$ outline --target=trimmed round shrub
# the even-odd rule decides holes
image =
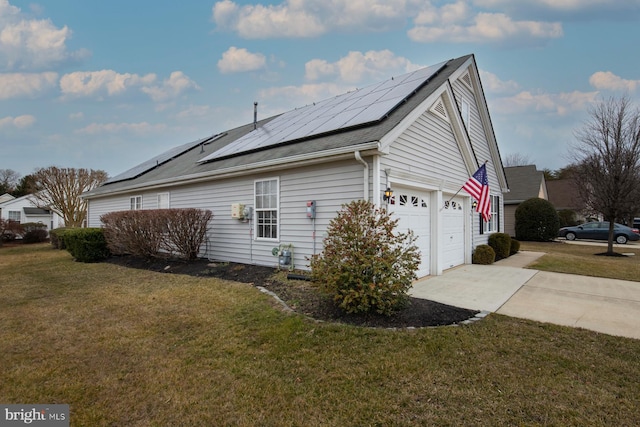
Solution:
[[[412,232],[400,233],[395,231],[398,223],[397,219],[393,220],[387,211],[376,207],[368,201],[358,200],[345,205],[335,218],[331,220],[327,229],[327,236],[323,241],[324,247],[322,252],[311,257],[312,278],[320,283],[334,298],[339,307],[349,313],[364,313],[373,311],[385,315],[390,315],[402,308],[408,301],[408,292],[416,275],[420,260],[420,252],[415,243],[416,238]]]
[[[64,241],[64,236],[67,231],[72,229],[63,227],[54,229],[49,232],[50,242],[54,249],[67,249]]]
[[[479,245],[474,249],[472,260],[473,264],[489,265],[495,262],[495,251],[491,246],[487,245]]]
[[[512,238],[511,240],[510,255],[513,255],[519,252],[521,243],[517,240]]]
[[[508,234],[504,233],[494,233],[489,236],[488,245],[494,249],[496,261],[506,258],[510,256],[511,242],[511,238]]]
[[[67,249],[72,256],[78,261],[87,263],[100,261],[110,256],[110,252],[107,246],[102,228],[76,228],[74,229],[68,229],[64,234],[64,241]]]
[[[553,240],[557,237],[560,226],[558,213],[554,207],[549,201],[539,198],[532,198],[525,201],[519,205],[515,212],[515,223],[516,239],[523,241],[539,241],[541,242]]]

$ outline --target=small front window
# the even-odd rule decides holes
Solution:
[[[278,231],[279,225],[278,221],[279,215],[279,179],[272,179],[270,180],[256,181],[254,189],[256,221],[255,220],[256,233],[256,237],[260,239],[266,239],[277,240],[279,237]]]
[[[8,211],[8,220],[18,222],[20,222],[21,218],[21,212],[19,211]]]
[[[157,196],[157,208],[160,209],[168,209],[170,206],[170,202],[169,193],[158,193]]]
[[[133,210],[137,210],[142,209],[142,196],[134,196],[130,198],[130,209]]]
[[[491,195],[490,197],[491,209],[491,217],[489,221],[485,223],[484,230],[486,232],[499,232],[499,196],[495,196]],[[480,215],[481,220],[482,222],[482,218]]]

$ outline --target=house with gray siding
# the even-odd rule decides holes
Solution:
[[[114,211],[133,209],[190,208],[209,209],[214,214],[201,256],[214,260],[275,266],[283,248],[291,249],[294,268],[308,269],[308,257],[322,251],[322,241],[329,223],[345,203],[358,199],[365,199],[392,212],[399,220],[399,228],[414,230],[423,257],[419,275],[437,275],[449,268],[471,262],[473,248],[487,242],[489,234],[503,230],[503,193],[509,191],[474,55],[467,55],[338,96],[176,147],[124,172],[83,196],[88,202],[88,227],[101,227],[101,215]],[[473,173],[486,161],[492,204],[492,217],[487,223],[474,211],[472,198],[460,189]],[[389,198],[384,195],[386,189],[393,191]]]

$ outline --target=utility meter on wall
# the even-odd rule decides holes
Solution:
[[[316,215],[316,202],[314,201],[307,201],[307,217],[311,219],[315,219]]]
[[[251,220],[252,218],[253,212],[253,208],[251,207],[244,207],[243,214],[243,218],[246,220]]]

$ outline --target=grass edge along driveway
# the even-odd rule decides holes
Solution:
[[[198,278],[128,269],[106,264],[74,263],[67,253],[40,245],[0,249],[0,403],[69,403],[72,425],[334,426],[495,425],[640,425],[640,341],[494,315],[472,325],[411,330],[381,330],[317,322],[298,315],[284,313],[267,297],[249,285],[208,278]]]

